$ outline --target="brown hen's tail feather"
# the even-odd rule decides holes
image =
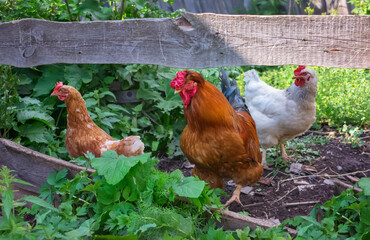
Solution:
[[[144,145],[139,136],[129,136],[119,141],[119,143],[117,147],[117,153],[125,155],[127,157],[136,156],[140,155],[144,153]]]
[[[246,112],[250,115],[249,109],[248,108],[244,101],[243,97],[240,95],[240,91],[235,80],[235,79],[230,80],[227,73],[221,68],[221,72],[220,72],[219,76],[221,80],[221,86],[222,92],[229,102],[235,111],[240,111]]]

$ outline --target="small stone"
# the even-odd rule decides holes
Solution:
[[[191,169],[195,167],[195,165],[190,163],[189,161],[186,161],[183,166],[188,169]]]
[[[338,165],[337,168],[338,171],[341,171],[343,168],[342,167]]]
[[[334,185],[334,182],[332,180],[326,179],[322,182],[328,185]]]
[[[280,220],[273,217],[274,218],[269,218],[270,221],[278,225],[282,224],[281,223]]]
[[[249,194],[252,192],[253,188],[249,186],[246,186],[242,188],[241,191],[243,193],[248,195]]]
[[[292,163],[290,167],[290,173],[292,173],[300,175],[302,172],[302,164],[298,163]]]
[[[312,184],[308,185],[302,185],[298,186],[298,190],[300,191],[304,191],[309,189],[313,189],[316,185]]]
[[[229,180],[228,182],[227,180],[227,185],[230,186],[236,186],[236,185],[233,180]]]

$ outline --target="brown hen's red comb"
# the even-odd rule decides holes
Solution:
[[[55,87],[53,91],[55,92],[59,90],[59,88],[63,87],[63,82],[57,82]]]
[[[304,68],[305,70],[305,66],[299,65],[297,69],[294,71],[294,75],[299,75]]]

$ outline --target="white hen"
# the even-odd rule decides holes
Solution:
[[[262,157],[262,165],[267,168],[266,157],[266,149],[278,144],[280,145],[282,158],[285,160],[294,160],[287,155],[283,144],[288,140],[307,131],[316,119],[316,114],[315,99],[317,91],[317,76],[315,71],[311,69],[307,69],[303,66],[299,66],[294,72],[294,76],[295,82],[285,90],[275,89],[259,79],[257,72],[254,70],[246,71],[244,81],[246,82],[245,89],[245,93],[246,103],[256,124],[258,137],[263,150]]]

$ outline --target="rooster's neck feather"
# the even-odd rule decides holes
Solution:
[[[230,116],[235,113],[228,101],[221,92],[220,90],[219,90],[209,82],[205,81],[204,85],[200,86],[197,92],[191,100],[190,104],[184,111],[185,117],[189,126],[189,127],[200,130],[208,127],[212,127],[229,126],[233,121]]]

